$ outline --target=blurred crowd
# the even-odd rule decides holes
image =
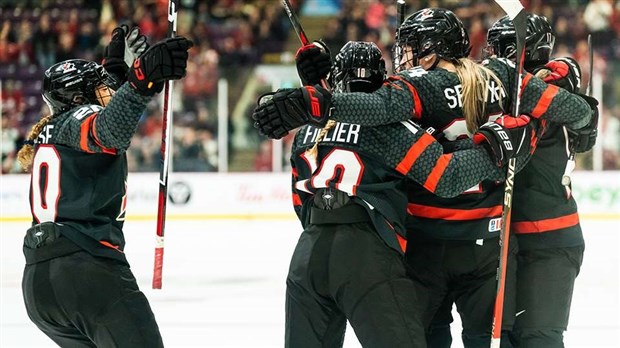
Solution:
[[[40,96],[42,72],[55,62],[72,58],[82,58],[100,61],[113,29],[122,23],[137,24],[152,43],[166,36],[168,24],[166,20],[168,0],[0,0],[0,76],[2,95],[2,173],[19,172],[14,156],[30,126],[43,114],[48,112]],[[178,171],[218,171],[217,116],[218,79],[229,80],[228,110],[233,110],[239,100],[238,96],[257,64],[274,62],[265,58],[284,52],[294,32],[278,0],[179,0],[178,34],[194,39],[195,45],[191,52],[187,78],[175,84],[173,150],[173,170]],[[605,169],[620,169],[620,106],[616,106],[620,90],[620,0],[522,0],[528,11],[548,16],[557,34],[555,56],[572,56],[579,61],[584,72],[584,82],[589,80],[587,34],[592,34],[596,57],[594,68],[604,79],[604,116],[601,126]],[[304,6],[314,1],[327,1],[341,9],[339,15],[330,17],[321,36],[335,54],[344,43],[350,40],[364,40],[376,42],[383,51],[389,66],[393,40],[397,22],[395,0],[292,0],[293,5],[305,24],[314,19],[304,15]],[[501,10],[489,0],[407,0],[409,13],[423,7],[445,7],[454,10],[469,29],[473,58],[480,58],[485,45],[487,29],[502,15]],[[154,100],[142,118],[128,155],[131,171],[158,171],[161,136],[161,108],[159,100]],[[249,170],[271,170],[271,143],[261,139],[251,151],[254,157],[247,159]],[[228,153],[232,161],[236,154],[235,145],[229,141]],[[229,139],[234,138],[235,127],[230,121]]]

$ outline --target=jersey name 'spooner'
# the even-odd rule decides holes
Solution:
[[[34,224],[51,221],[56,223],[60,230],[61,234],[92,254],[126,261],[123,251],[125,243],[122,228],[125,217],[126,197],[127,162],[125,152],[136,129],[138,121],[150,97],[145,97],[135,93],[126,83],[119,90],[106,108],[95,105],[80,106],[56,116],[47,124],[35,142],[35,154],[33,163],[30,199]]]

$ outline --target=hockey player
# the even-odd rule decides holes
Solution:
[[[116,85],[102,66],[94,62],[77,59],[57,63],[45,71],[43,96],[52,113],[35,124],[27,138],[29,143],[18,154],[22,167],[31,173],[30,203],[33,221],[25,236],[23,250],[26,259],[22,287],[25,304],[30,319],[60,347],[163,347],[162,338],[147,299],[139,289],[124,253],[125,241],[122,229],[125,216],[127,169],[126,151],[148,102],[162,89],[165,80],[180,79],[185,75],[188,50],[193,43],[182,37],[160,41],[133,62],[127,74],[127,80],[115,92],[110,86]]]
[[[580,226],[576,203],[571,191],[570,180],[566,181],[565,175],[571,173],[571,151],[582,153],[590,150],[596,141],[598,116],[596,99],[585,97],[590,103],[595,113],[591,120],[588,112],[582,115],[584,119],[590,119],[585,127],[575,131],[555,124],[549,123],[535,153],[528,164],[515,178],[511,228],[518,238],[519,248],[517,267],[517,316],[512,336],[516,347],[541,348],[554,348],[563,347],[563,332],[567,329],[574,284],[582,263],[585,244]],[[550,60],[555,39],[552,27],[543,15],[528,14],[525,66],[526,70],[542,77],[546,82],[560,87],[572,93],[579,93],[581,73],[577,61],[567,57]],[[504,16],[489,29],[487,40],[490,55],[514,59],[515,47],[515,38],[512,21]]]
[[[468,47],[465,30],[450,11],[439,9],[426,9],[413,14],[409,19],[418,18],[420,26],[411,28],[418,36],[418,43],[403,41],[404,63],[413,62],[408,69],[390,78],[387,84],[371,95],[349,94],[331,94],[319,87],[314,88],[319,92],[314,92],[311,98],[300,93],[296,99],[290,91],[282,91],[291,95],[286,105],[300,111],[291,117],[291,112],[272,112],[268,115],[257,115],[257,127],[266,134],[275,137],[283,136],[287,131],[307,122],[322,125],[328,115],[337,120],[371,125],[386,124],[412,117],[416,120],[431,119],[440,115],[450,115],[472,121],[462,122],[463,133],[471,133],[480,122],[484,122],[493,112],[493,103],[502,98],[506,110],[510,101],[504,92],[514,87],[513,74],[514,68],[509,62],[494,59],[487,62],[486,69],[475,65],[466,58]],[[590,120],[583,120],[580,115],[591,113],[588,105],[580,98],[553,87],[549,87],[539,80],[526,74],[522,98],[522,110],[537,118],[541,117],[570,124],[575,129],[583,127]],[[451,36],[429,39],[421,34],[451,31],[463,37],[457,40]],[[302,111],[322,102],[329,113],[318,115]],[[490,333],[490,311],[485,317],[484,330]],[[453,52],[463,52],[461,57],[449,56]],[[492,303],[494,292],[487,302]],[[487,104],[475,102],[483,99]],[[489,255],[479,255],[489,260]],[[421,67],[410,69],[419,63]],[[486,80],[484,84],[477,81]]]
[[[492,135],[497,131],[505,132],[512,139],[530,138],[533,129],[519,118],[512,126],[486,125],[479,130],[505,155],[490,160],[486,152],[479,147],[446,155],[438,142],[413,122],[406,121],[380,127],[362,127],[355,123],[331,122],[323,129],[308,125],[297,132],[293,145],[291,159],[293,178],[293,202],[304,230],[292,257],[287,282],[285,347],[340,347],[343,343],[347,319],[364,347],[425,347],[424,329],[419,317],[426,303],[413,281],[408,278],[402,256],[405,246],[406,195],[404,189],[404,178],[415,180],[440,196],[454,196],[483,178],[502,179],[505,171],[494,165],[517,153],[529,153],[529,140],[520,151],[516,142],[507,146]],[[364,42],[348,42],[335,58],[331,79],[337,91],[370,92],[382,86],[386,67],[376,45]],[[255,117],[274,112],[274,108],[288,103],[280,92],[260,98]],[[314,94],[314,88],[308,87],[305,91]],[[515,153],[508,150],[513,144]]]

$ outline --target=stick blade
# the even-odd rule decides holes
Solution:
[[[516,0],[496,0],[496,2],[513,21],[521,12],[525,12],[525,10],[523,6],[520,1]]]

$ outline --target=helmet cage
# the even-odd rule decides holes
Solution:
[[[58,114],[79,105],[94,104],[104,106],[101,100],[101,84],[110,89],[118,83],[111,75],[109,75],[102,66],[94,62],[78,59],[73,59],[58,63],[49,68],[45,73],[43,91],[43,98],[53,114]]]

